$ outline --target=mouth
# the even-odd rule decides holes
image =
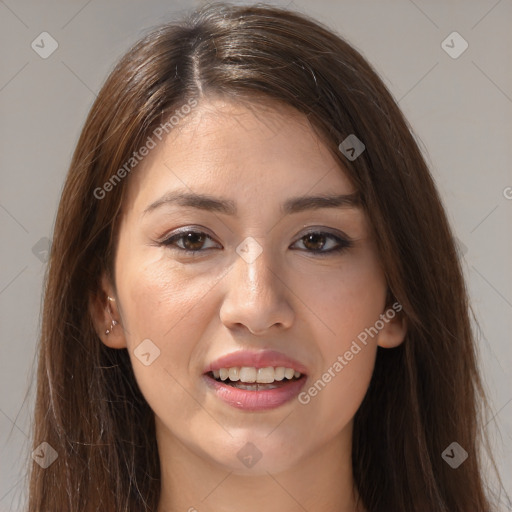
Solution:
[[[248,411],[260,411],[277,408],[290,401],[299,394],[307,379],[306,375],[292,368],[282,367],[265,367],[261,368],[251,367],[231,367],[208,371],[203,376],[209,388],[217,397],[230,406]]]

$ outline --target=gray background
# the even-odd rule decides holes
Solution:
[[[512,0],[448,1],[405,0],[383,1],[272,1],[310,14],[347,38],[375,66],[410,121],[430,165],[460,243],[468,286],[481,329],[479,347],[481,364],[495,417],[487,424],[507,491],[512,495],[512,321],[512,187],[511,159],[512,79]],[[104,79],[122,53],[149,28],[203,2],[115,0],[31,1],[0,0],[0,145],[1,165],[0,212],[1,243],[0,292],[0,511],[21,510],[25,489],[23,471],[30,459],[30,416],[33,399],[34,354],[38,334],[45,252],[51,235],[60,192],[73,150],[88,111]],[[58,42],[58,49],[45,60],[32,49],[31,43],[45,30]],[[456,30],[470,46],[456,59],[443,50],[442,42]],[[501,510],[512,510],[512,504],[503,496]],[[461,42],[447,40],[457,51]]]

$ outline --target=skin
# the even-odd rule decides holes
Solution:
[[[364,510],[357,500],[351,469],[352,420],[366,393],[374,366],[377,346],[394,347],[403,341],[407,327],[399,314],[382,329],[306,406],[295,399],[275,409],[251,413],[226,405],[201,380],[205,366],[222,355],[241,349],[271,349],[281,351],[303,363],[308,369],[307,389],[327,371],[364,329],[371,326],[390,308],[385,306],[387,285],[366,215],[360,207],[327,208],[283,215],[279,210],[280,204],[292,196],[334,193],[347,194],[356,191],[346,175],[301,114],[286,106],[267,102],[268,108],[209,96],[200,103],[130,176],[123,210],[115,262],[116,291],[104,276],[103,289],[116,301],[98,305],[95,316],[98,333],[108,347],[128,349],[140,389],[154,412],[162,472],[162,494],[158,512],[202,511],[354,512]],[[239,211],[238,217],[168,203],[144,215],[145,208],[168,192],[184,188],[187,192],[205,193],[235,201]],[[183,226],[212,236],[191,246],[203,251],[194,256],[184,255],[177,246],[190,247],[183,238],[172,247],[158,244]],[[313,225],[317,231],[350,237],[354,245],[340,253],[315,255],[313,249],[326,251],[338,243],[330,237],[309,243],[303,237]],[[249,235],[259,243],[263,252],[250,264],[237,254],[235,248]],[[133,352],[148,337],[161,353],[149,366],[143,365]],[[237,452],[250,441],[263,455],[250,469],[237,458]],[[111,324],[111,314],[119,323],[108,337],[103,333]]]

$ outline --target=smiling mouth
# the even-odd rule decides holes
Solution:
[[[278,367],[276,368],[270,367],[258,369],[254,368],[237,368],[223,369],[207,372],[206,375],[217,382],[239,389],[249,391],[264,391],[284,387],[293,382],[304,379],[307,376],[290,368]]]

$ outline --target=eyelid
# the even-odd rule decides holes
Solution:
[[[321,226],[311,225],[313,226],[306,226],[306,231],[301,234],[299,238],[303,236],[307,235],[311,233],[322,233],[350,240],[350,237],[344,233],[344,232],[334,228],[330,228]]]

